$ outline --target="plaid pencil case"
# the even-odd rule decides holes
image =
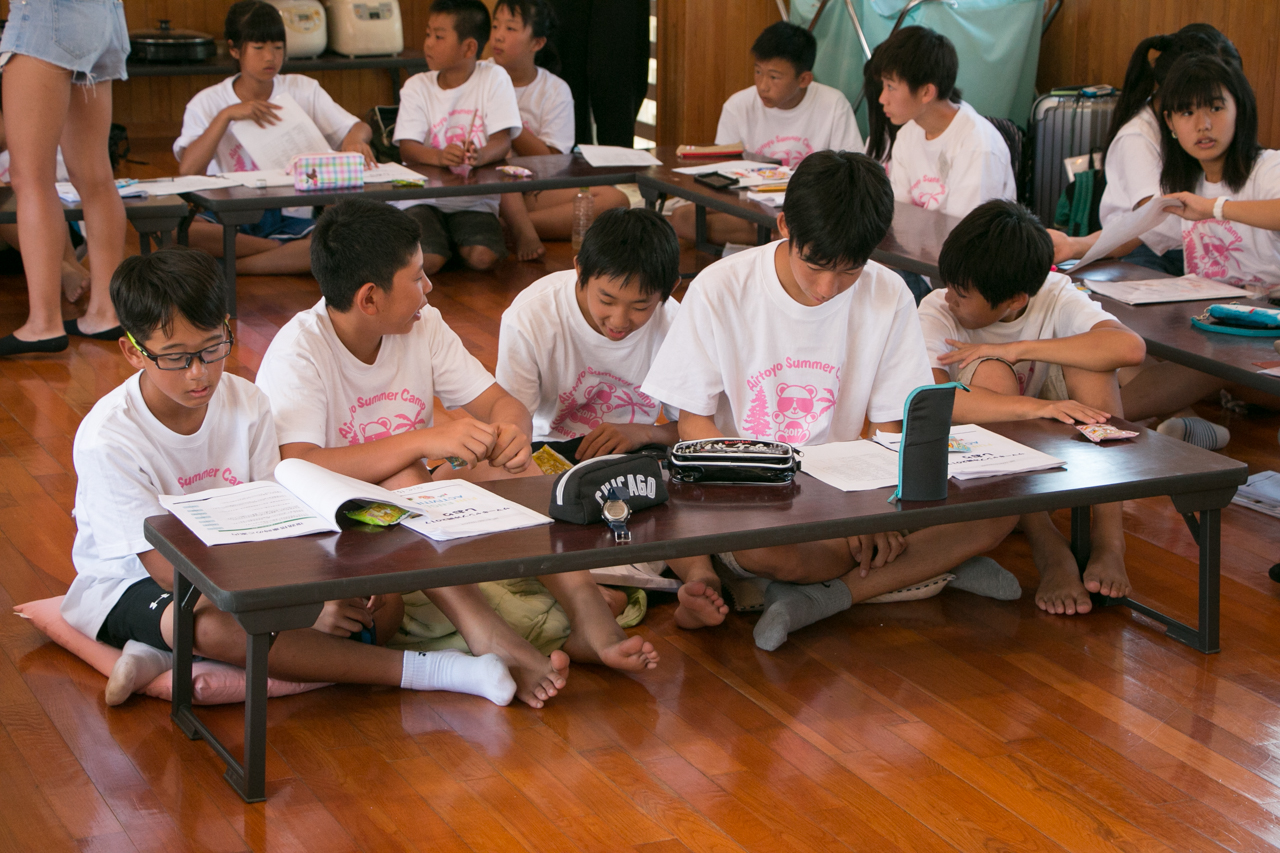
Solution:
[[[362,187],[364,183],[364,157],[358,152],[330,152],[298,155],[291,162],[289,169],[293,176],[295,190],[325,190]]]

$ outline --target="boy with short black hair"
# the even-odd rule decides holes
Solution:
[[[864,151],[864,146],[853,111],[841,90],[814,81],[812,72],[817,48],[815,37],[802,27],[781,20],[764,29],[751,48],[754,70],[754,85],[732,95],[723,105],[715,139],[716,144],[742,143],[747,160],[754,154],[794,167],[815,150]],[[716,243],[755,243],[755,226],[729,214],[708,213],[708,239]],[[695,240],[694,207],[686,204],[672,212],[672,223],[681,239]]]
[[[129,257],[116,269],[110,295],[126,335],[118,341],[125,358],[138,372],[98,401],[79,427],[72,452],[77,474],[74,562],[77,574],[61,605],[63,618],[87,636],[123,649],[107,684],[106,703],[116,706],[171,666],[173,633],[172,566],[143,536],[143,519],[163,513],[158,496],[184,494],[270,478],[280,457],[268,399],[250,382],[222,371],[233,341],[224,310],[222,274],[213,258],[198,250],[163,249],[149,255]],[[398,596],[327,602],[314,628],[282,632],[270,651],[270,675],[303,682],[350,682],[469,692],[506,705],[516,687],[499,658],[396,652],[346,638],[367,629],[383,643],[396,631],[402,609]],[[201,599],[195,607],[195,651],[197,655],[244,666],[245,634],[234,618]]]
[[[889,121],[899,126],[888,169],[895,199],[962,218],[980,203],[995,198],[1016,199],[1016,186],[1007,143],[993,124],[963,101],[955,84],[959,61],[954,45],[943,35],[922,26],[903,27],[875,49],[874,61],[882,86],[878,101],[869,108],[882,110]]]
[[[313,269],[323,296],[313,308],[295,315],[276,335],[263,358],[257,381],[270,399],[283,458],[303,458],[340,473],[395,489],[432,480],[424,459],[460,459],[474,478],[521,473],[530,463],[530,417],[524,406],[499,386],[425,298],[432,286],[423,272],[418,226],[410,216],[387,205],[352,197],[327,210],[319,220],[312,242]],[[544,656],[496,615],[475,584],[425,591],[467,641],[473,653],[495,652],[513,669],[519,699],[537,708],[564,686],[569,658],[636,670],[656,664],[657,654],[641,637],[625,637],[586,572],[552,576],[543,581],[565,608],[575,629],[563,651]],[[433,416],[436,396],[448,409],[463,408],[467,414],[436,425]]]
[[[802,445],[859,439],[868,420],[873,430],[900,431],[904,402],[913,388],[933,383],[913,299],[898,276],[868,258],[887,232],[894,210],[893,192],[880,164],[859,153],[818,152],[805,159],[792,178],[777,226],[785,239],[741,252],[708,267],[691,285],[673,327],[642,386],[645,392],[680,409],[679,432],[681,439],[750,436]],[[867,535],[719,555],[731,572],[772,579],[766,593],[766,610],[755,628],[756,645],[772,651],[793,631],[864,600],[933,578],[967,561],[996,586],[1015,580],[992,562],[970,560],[1000,543],[1016,520],[993,519],[899,533]],[[998,589],[983,589],[986,594],[1017,596]]]
[[[507,71],[495,63],[477,63],[490,35],[489,9],[479,0],[435,0],[430,7],[423,49],[430,71],[411,76],[403,86],[394,135],[405,163],[447,167],[459,174],[506,157],[513,139],[521,133],[522,123],[515,91]],[[407,210],[420,226],[425,274],[437,272],[456,251],[468,268],[488,271],[506,255],[505,241],[498,217],[499,196],[487,195],[435,199],[429,202],[400,202],[395,205]]]
[[[612,209],[601,214],[586,233],[573,270],[551,273],[522,291],[502,316],[497,369],[498,382],[529,409],[533,417],[534,441],[548,444],[571,461],[636,450],[648,444],[670,445],[678,441],[677,412],[667,409],[668,423],[656,424],[663,404],[638,388],[675,319],[679,305],[670,295],[679,278],[679,246],[671,227],[658,213],[644,209]],[[689,628],[720,623],[728,610],[719,596],[719,580],[704,560],[691,565],[678,559],[669,563],[685,583],[680,589],[676,623]]]
[[[1100,423],[1123,414],[1116,369],[1142,363],[1146,343],[1074,286],[1067,276],[1051,271],[1053,245],[1048,233],[1032,213],[1015,202],[992,200],[977,207],[948,235],[939,257],[940,277],[947,288],[930,293],[920,304],[919,313],[934,376],[938,382],[957,380],[971,387],[970,393],[956,395],[953,418],[958,423],[982,423],[1044,417],[1066,422]],[[1057,614],[1087,613],[1091,608],[1090,591],[1121,598],[1131,590],[1125,571],[1121,503],[1094,506],[1091,560],[1082,578],[1066,541],[1045,512],[1023,516],[1020,522],[1030,541],[1042,580],[1035,600],[1041,609]]]

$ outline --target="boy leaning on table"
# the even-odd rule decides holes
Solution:
[[[872,430],[900,432],[904,402],[912,389],[933,382],[912,295],[898,275],[868,258],[888,231],[894,210],[893,193],[883,167],[863,154],[819,151],[804,160],[793,175],[777,226],[784,239],[740,252],[709,267],[695,279],[641,389],[680,411],[679,436],[684,440],[731,436],[779,440],[798,445],[857,440],[869,419]],[[889,532],[717,555],[734,574],[769,578],[765,611],[754,629],[757,646],[771,651],[785,642],[787,634],[863,601],[955,570],[959,587],[999,597],[1018,597],[1017,579],[988,559],[972,559],[1002,542],[1017,520],[1010,517],[939,526],[902,534]]]
[[[1143,363],[1145,342],[1077,288],[1067,276],[1051,271],[1053,248],[1051,237],[1032,212],[1014,202],[993,199],[973,209],[946,238],[939,257],[940,279],[947,287],[929,293],[918,308],[934,378],[941,383],[954,379],[969,386],[972,393],[956,395],[953,419],[961,423],[980,423],[1048,417],[1068,423],[1103,423],[1111,416],[1124,416],[1116,370]],[[1046,612],[1071,615],[1091,610],[1090,592],[1116,597],[1127,596],[1131,588],[1125,569],[1121,502],[1093,507],[1092,555],[1082,578],[1067,542],[1044,511],[1022,516],[1019,523],[1028,537],[1041,579],[1035,603]]]
[[[172,248],[125,259],[111,281],[111,299],[126,335],[119,340],[123,356],[137,372],[97,402],[78,428],[72,449],[77,481],[75,508],[77,530],[72,555],[77,574],[60,608],[66,621],[87,636],[123,649],[107,684],[106,703],[115,706],[172,666],[174,567],[144,539],[143,521],[164,513],[157,496],[187,494],[271,477],[280,455],[268,399],[254,384],[223,371],[234,340],[224,310],[222,274],[214,259],[200,250]],[[502,660],[491,654],[478,659],[446,652],[397,652],[379,646],[395,632],[402,610],[398,595],[327,602],[313,628],[281,632],[269,653],[269,673],[276,678],[305,682],[338,682],[396,685],[412,689],[465,691],[506,705],[516,688]],[[242,666],[245,662],[245,633],[235,619],[201,598],[194,611],[195,654]],[[361,633],[377,637],[374,645],[351,638]]]

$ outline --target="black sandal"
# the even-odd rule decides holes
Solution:
[[[57,336],[52,338],[30,341],[21,340],[11,334],[0,339],[0,357],[17,355],[43,353],[57,353],[66,350],[69,345],[68,335]]]
[[[65,331],[68,336],[74,336],[83,337],[95,340],[114,341],[123,336],[124,332],[120,325],[111,328],[100,332],[90,334],[82,332],[79,328],[77,319],[64,320],[63,325]]]

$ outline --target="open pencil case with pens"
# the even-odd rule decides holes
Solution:
[[[1233,303],[1211,305],[1200,315],[1190,318],[1193,326],[1206,331],[1244,336],[1280,338],[1280,309],[1251,305]]]

